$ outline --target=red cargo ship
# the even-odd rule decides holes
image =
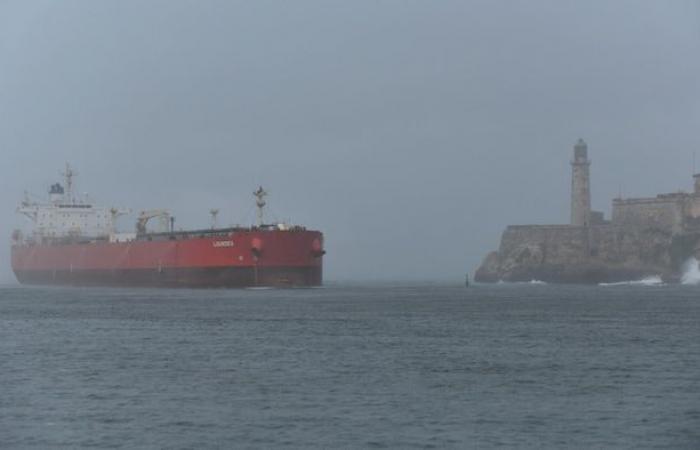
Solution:
[[[37,203],[25,198],[18,211],[31,219],[35,225],[34,232],[25,238],[18,230],[13,234],[12,267],[17,279],[24,284],[46,284],[88,286],[214,287],[295,286],[316,286],[322,284],[323,236],[321,232],[280,223],[266,224],[262,220],[266,192],[261,188],[254,193],[257,199],[258,221],[257,226],[216,228],[217,210],[211,210],[212,226],[208,229],[184,231],[175,231],[173,219],[166,210],[141,211],[135,233],[116,233],[115,218],[129,212],[121,209],[97,207],[85,200],[77,200],[72,193],[73,170],[66,168],[66,188],[58,183],[51,186],[49,203]],[[160,219],[162,230],[153,232],[145,227],[150,219]]]

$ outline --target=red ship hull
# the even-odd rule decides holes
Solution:
[[[320,232],[303,230],[218,230],[145,236],[131,242],[113,243],[102,241],[87,243],[44,243],[15,245],[12,249],[12,268],[19,282],[25,284],[92,286],[194,287],[310,286],[322,284],[323,237]]]

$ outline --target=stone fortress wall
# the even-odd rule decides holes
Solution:
[[[589,283],[624,281],[659,275],[671,278],[680,270],[679,266],[690,256],[700,254],[700,175],[695,176],[695,189],[693,193],[677,193],[660,195],[654,198],[613,199],[612,220],[606,222],[602,213],[590,210],[590,182],[588,169],[587,146],[580,139],[574,149],[574,159],[572,163],[572,223],[568,225],[539,225],[509,226],[503,234],[498,251],[489,254],[476,274],[475,280],[488,282],[505,281],[529,281],[534,279],[553,282]]]
[[[635,199],[615,199],[613,202],[613,213],[612,220],[615,225],[624,226],[645,226],[651,228],[656,228],[672,232],[677,232],[681,230],[683,225],[683,198],[668,197],[664,198]]]
[[[660,195],[654,198],[622,199],[613,199],[613,223],[622,226],[642,226],[667,230],[675,233],[679,233],[690,228],[696,228],[700,220],[700,183],[696,183],[694,193],[677,193]],[[700,176],[696,176],[696,181],[700,180]]]

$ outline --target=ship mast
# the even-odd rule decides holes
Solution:
[[[258,209],[257,215],[258,217],[258,226],[262,227],[264,222],[263,219],[263,210],[266,203],[264,199],[268,194],[261,185],[253,194],[256,198],[256,205]]]
[[[65,197],[69,203],[74,204],[75,200],[73,196],[73,177],[78,174],[72,169],[68,163],[66,163],[66,170],[61,174],[65,177],[66,189],[66,193]]]
[[[210,210],[211,220],[211,228],[212,230],[217,228],[218,224],[217,219],[219,213],[219,209],[212,209]]]

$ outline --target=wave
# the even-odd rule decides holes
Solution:
[[[609,287],[613,286],[661,286],[665,284],[659,275],[645,278],[641,280],[627,281],[611,283],[600,283],[599,286]]]
[[[684,285],[696,285],[700,284],[700,263],[697,259],[693,257],[686,261],[686,262],[683,266],[683,273],[681,279],[681,283]]]
[[[499,280],[497,284],[500,285],[546,285],[549,283],[539,280],[534,279],[530,281],[528,281],[508,282],[501,280]]]

